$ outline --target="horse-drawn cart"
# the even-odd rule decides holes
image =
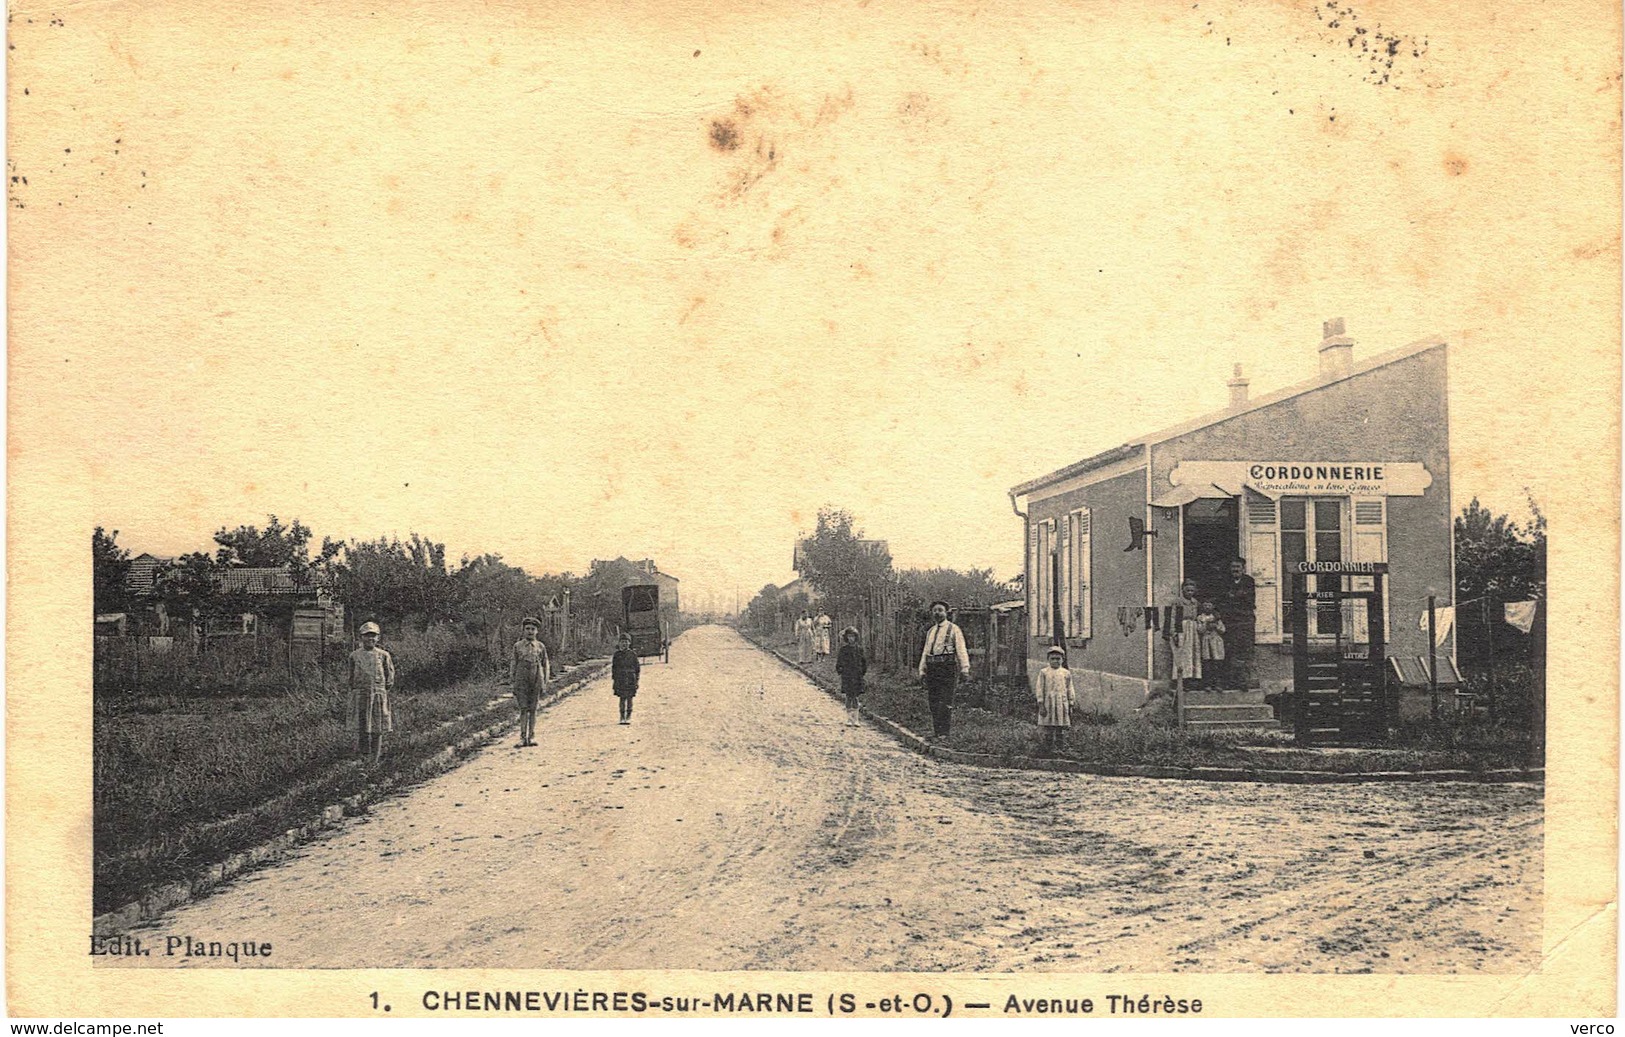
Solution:
[[[665,662],[669,662],[670,643],[666,635],[659,608],[659,587],[652,585],[629,585],[622,589],[623,607],[623,631],[631,637],[633,650],[640,658],[659,657]]]

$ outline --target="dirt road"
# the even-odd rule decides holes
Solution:
[[[1465,785],[1291,786],[1184,782],[983,770],[927,760],[869,728],[847,728],[838,703],[728,629],[691,630],[674,645],[671,665],[647,664],[632,726],[619,726],[607,680],[595,681],[538,721],[539,748],[494,745],[451,773],[376,807],[285,863],[248,877],[136,934],[156,953],[121,963],[172,967],[220,962],[164,956],[164,937],[272,942],[272,957],[239,964],[291,967],[496,967],[834,970],[1435,972],[1528,970],[1540,945],[1542,808],[1538,787]]]

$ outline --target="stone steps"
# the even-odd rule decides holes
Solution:
[[[1265,691],[1261,688],[1254,689],[1217,691],[1201,690],[1187,690],[1185,700],[1187,707],[1194,706],[1264,705]]]
[[[1261,730],[1276,730],[1280,728],[1273,708],[1260,702],[1254,703],[1239,702],[1220,705],[1187,703],[1185,711],[1185,727],[1190,730],[1225,730],[1238,729]]]

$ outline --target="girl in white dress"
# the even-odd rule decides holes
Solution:
[[[1049,648],[1047,669],[1040,670],[1035,691],[1038,704],[1038,724],[1043,732],[1046,749],[1057,750],[1061,747],[1065,731],[1071,727],[1071,711],[1078,705],[1070,671],[1064,667],[1065,650],[1059,646]]]

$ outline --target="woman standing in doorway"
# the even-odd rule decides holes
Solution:
[[[1170,674],[1179,690],[1183,692],[1185,680],[1200,681],[1203,675],[1198,617],[1201,607],[1196,580],[1186,579],[1183,584],[1180,597],[1164,612],[1164,637],[1169,640],[1172,653],[1172,665]]]

